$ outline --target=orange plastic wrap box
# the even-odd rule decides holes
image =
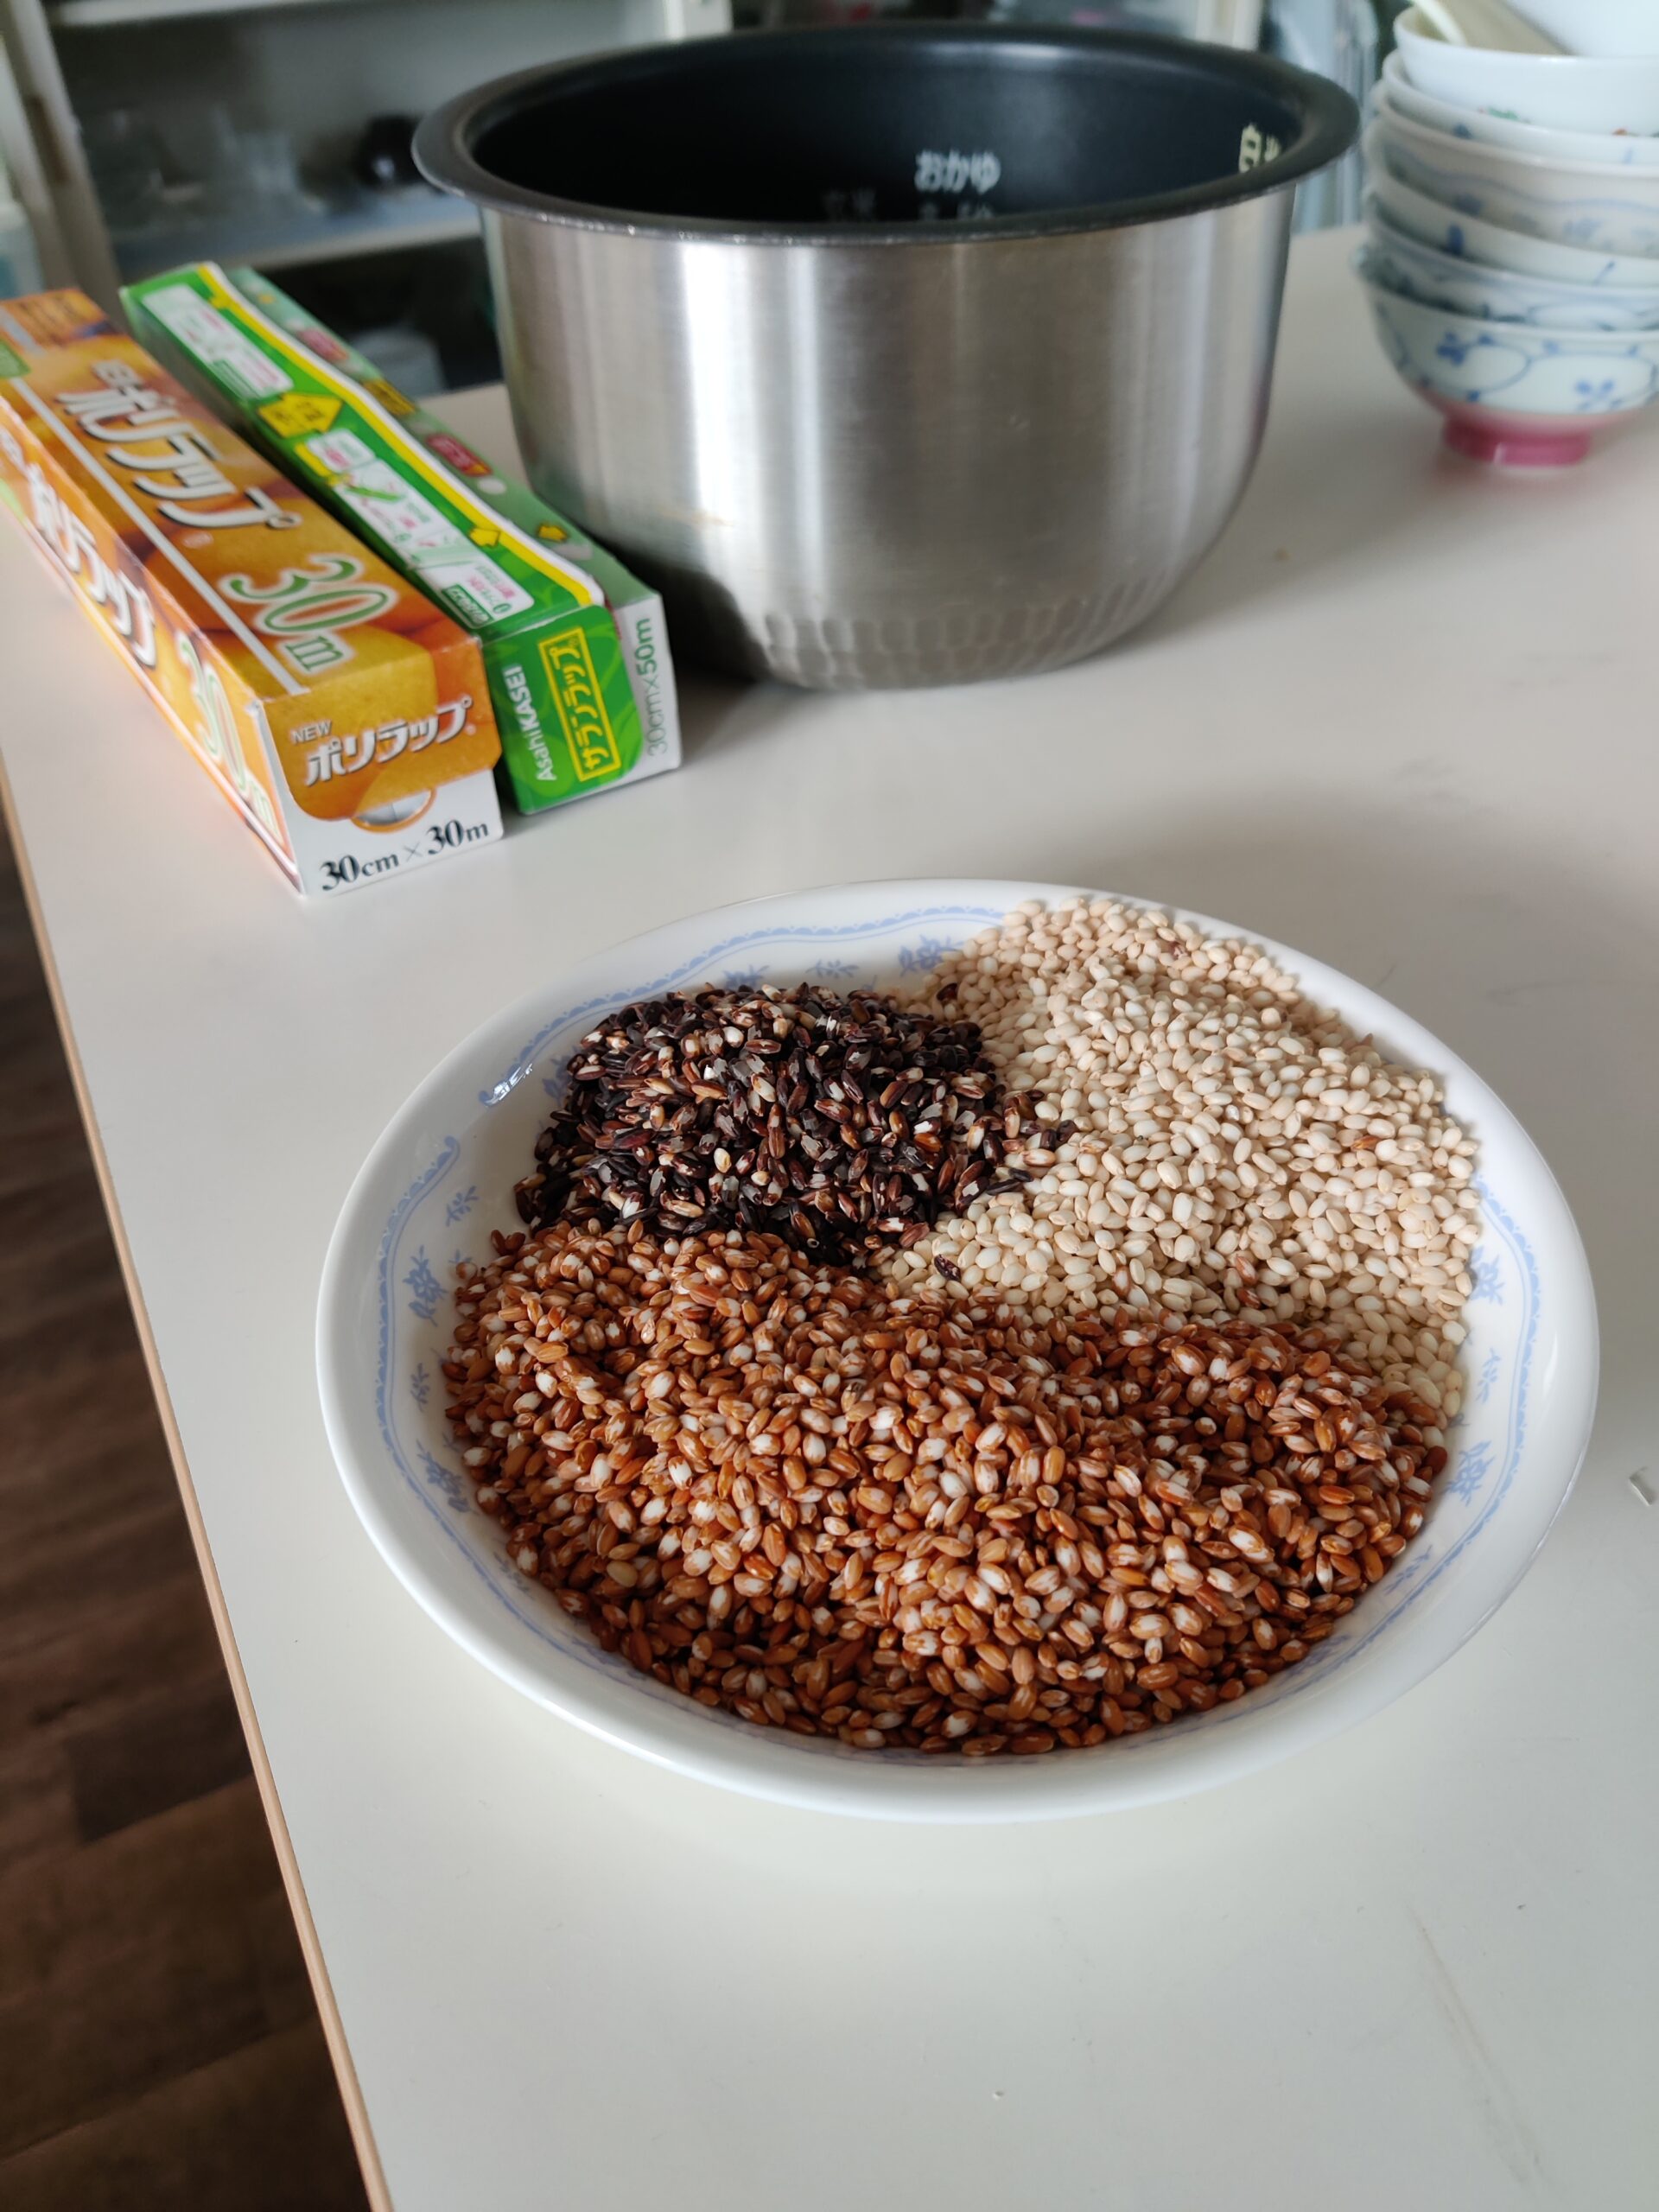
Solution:
[[[500,748],[477,643],[181,388],[84,295],[67,289],[0,303],[0,493],[245,820],[302,893],[327,894],[401,874],[501,835],[493,772]]]

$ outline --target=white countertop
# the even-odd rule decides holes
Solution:
[[[1220,549],[1154,623],[1103,659],[1039,680],[945,693],[818,698],[688,679],[683,772],[514,829],[502,845],[332,906],[300,903],[9,523],[0,531],[1,747],[56,982],[194,1497],[320,1949],[350,2107],[397,2212],[836,2212],[858,2204],[985,2212],[1039,2201],[1145,2212],[1646,2208],[1655,2155],[1659,1528],[1654,1303],[1659,948],[1656,416],[1563,475],[1513,479],[1451,460],[1377,352],[1337,235],[1294,251],[1271,427],[1253,488]],[[1599,1283],[1605,1364],[1596,1442],[1566,1517],[1517,1596],[1453,1662],[1377,1720],[1222,1793],[1113,1819],[1007,1831],[869,1827],[745,1802],[634,1763],[525,1702],[451,1645],[381,1566],[334,1474],[312,1383],[313,1306],[326,1240],[351,1177],[393,1108],[483,1013],[588,950],[702,906],[836,877],[934,873],[1071,880],[1169,899],[1299,945],[1383,990],[1491,1080],[1543,1146],[1579,1217]],[[477,393],[448,410],[488,451],[512,452],[499,394]]]

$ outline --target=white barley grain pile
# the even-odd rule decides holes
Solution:
[[[1052,1149],[1027,1149],[1027,1186],[983,1199],[882,1264],[896,1284],[912,1284],[937,1272],[969,1291],[996,1290],[1043,1309],[1159,1307],[1197,1318],[1231,1311],[1332,1327],[1383,1381],[1406,1385],[1452,1418],[1462,1391],[1457,1363],[1471,1253],[1479,1236],[1472,1140],[1446,1115],[1433,1077],[1393,1065],[1245,941],[1211,939],[1160,914],[1079,899],[1049,910],[1030,904],[942,961],[918,1000],[925,1008],[976,1021],[1008,1085],[1040,1090],[1039,1122],[1056,1134]]]

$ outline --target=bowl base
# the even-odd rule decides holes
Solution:
[[[1620,417],[1600,416],[1562,420],[1553,416],[1515,415],[1471,404],[1453,402],[1427,393],[1423,396],[1446,417],[1442,442],[1452,451],[1484,463],[1514,467],[1560,467],[1579,464],[1590,451],[1595,434]]]

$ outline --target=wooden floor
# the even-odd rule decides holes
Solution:
[[[0,832],[0,2208],[22,2212],[359,2212],[365,2201],[152,1402],[10,857]]]

